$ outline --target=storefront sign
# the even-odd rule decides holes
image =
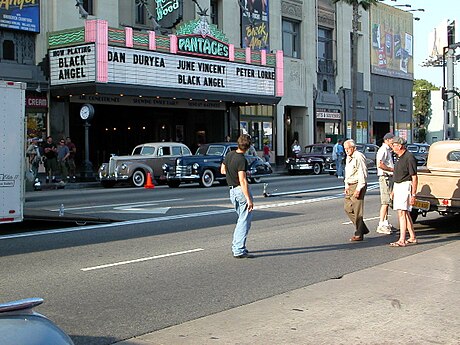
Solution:
[[[339,110],[331,109],[317,109],[316,114],[316,118],[318,119],[337,120],[341,120],[341,114]]]
[[[38,33],[40,32],[40,5],[39,0],[0,0],[0,28],[5,28],[5,29],[26,31]]]
[[[70,97],[70,101],[74,103],[83,103],[100,104],[113,105],[136,106],[161,107],[175,108],[198,109],[221,110],[225,110],[225,103],[216,101],[186,100],[160,99],[162,98],[142,97],[124,96],[114,95],[83,95],[79,96]]]
[[[42,96],[26,96],[26,107],[29,108],[47,108],[48,106],[48,102],[46,97]]]
[[[231,93],[274,96],[275,92],[275,71],[273,67],[250,65],[224,61],[220,61],[140,50],[108,46],[108,83],[124,84],[186,89],[197,89],[227,93]],[[94,43],[82,46],[52,50],[50,52],[50,82],[52,86],[88,82],[95,82],[96,69],[95,48]]]

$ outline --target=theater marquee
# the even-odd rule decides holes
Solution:
[[[199,58],[111,46],[108,50],[107,61],[108,83],[152,86],[169,88],[192,89],[199,88],[203,90],[264,95],[275,95],[275,68]],[[94,44],[50,50],[50,82],[52,86],[96,81],[96,48]]]

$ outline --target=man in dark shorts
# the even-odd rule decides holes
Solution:
[[[248,164],[245,155],[251,144],[251,138],[247,135],[242,135],[237,139],[238,149],[227,154],[221,166],[221,173],[226,175],[226,179],[229,189],[230,199],[238,216],[237,224],[234,230],[232,246],[232,250],[234,258],[251,258],[255,256],[249,254],[246,245],[247,236],[251,225],[253,206],[253,198],[247,181],[246,172],[248,168]]]

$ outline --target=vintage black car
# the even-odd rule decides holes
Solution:
[[[316,175],[320,174],[324,169],[325,164],[327,160],[332,161],[333,144],[315,144],[311,145],[307,145],[302,152],[293,157],[286,159],[286,166],[289,174],[293,175],[292,174],[304,172],[312,173]]]
[[[422,166],[426,165],[430,145],[425,143],[413,143],[407,145],[407,150],[413,153],[413,154],[417,161],[417,166]]]
[[[237,149],[237,143],[232,143],[227,142],[223,143],[216,143],[204,144],[199,147],[195,155],[191,156],[183,156],[175,159],[174,164],[163,164],[163,170],[168,186],[172,188],[177,188],[182,183],[189,182],[197,182],[203,187],[210,187],[217,181],[222,184],[226,184],[225,175],[220,174],[220,168],[224,158],[228,152]],[[260,183],[261,177],[270,175],[272,171],[270,164],[265,162],[258,156],[246,155],[248,166],[247,176],[250,183]]]
[[[376,156],[379,146],[374,144],[364,143],[357,143],[356,146],[358,151],[364,154],[366,160],[366,164],[369,171],[376,172],[377,167],[376,162]],[[334,162],[331,157],[327,157],[324,170],[330,174],[330,175],[334,175],[336,172],[335,160]]]

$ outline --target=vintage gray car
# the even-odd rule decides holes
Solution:
[[[100,167],[98,173],[98,177],[102,185],[107,188],[112,187],[118,182],[126,181],[131,183],[134,187],[142,187],[146,182],[147,173],[150,173],[153,179],[160,183],[165,182],[162,166],[168,163],[173,164],[178,157],[191,155],[191,151],[185,144],[173,142],[156,142],[148,143],[136,146],[133,150],[131,155],[121,156],[117,156],[113,155],[108,163],[103,163]]]

